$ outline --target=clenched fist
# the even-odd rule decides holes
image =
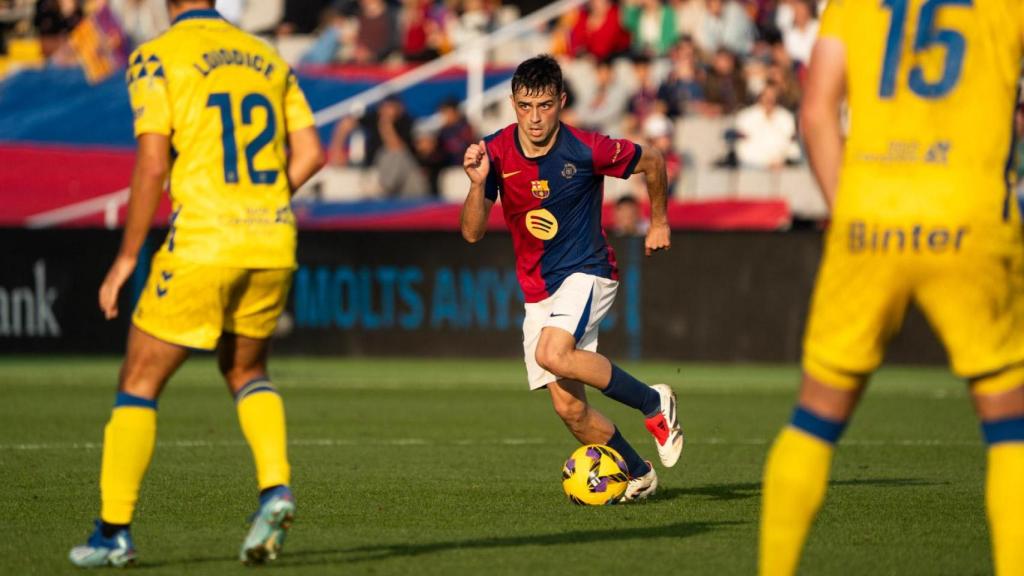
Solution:
[[[482,185],[485,181],[489,172],[490,165],[485,142],[482,140],[477,143],[469,146],[465,152],[463,165],[466,172],[473,184]]]

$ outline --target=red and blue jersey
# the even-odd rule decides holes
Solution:
[[[628,140],[616,139],[561,124],[553,147],[543,156],[527,159],[517,136],[517,125],[513,124],[485,138],[491,166],[485,185],[485,196],[494,202],[500,196],[506,224],[512,235],[518,278],[527,303],[542,301],[555,292],[567,276],[579,272],[616,280],[618,275],[614,252],[608,244],[601,222],[604,175],[628,179],[642,155],[641,147]]]

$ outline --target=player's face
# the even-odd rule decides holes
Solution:
[[[565,103],[566,96],[564,92],[556,95],[554,90],[547,90],[542,93],[529,93],[524,89],[520,89],[512,97],[520,133],[526,136],[530,143],[537,146],[543,146],[547,144],[557,129],[561,110]]]

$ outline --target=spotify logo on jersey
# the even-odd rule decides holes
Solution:
[[[525,224],[528,231],[535,237],[545,241],[554,238],[558,231],[558,223],[554,216],[546,209],[537,209],[527,213],[525,220]]]

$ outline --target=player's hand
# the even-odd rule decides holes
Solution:
[[[649,229],[645,241],[645,255],[649,256],[654,252],[669,249],[671,244],[670,231],[668,224],[660,224],[658,225],[652,224]]]
[[[464,156],[464,161],[463,166],[472,183],[482,185],[485,181],[489,172],[490,165],[485,142],[481,139],[479,142],[468,147]]]
[[[99,307],[108,321],[118,316],[118,298],[120,289],[133,272],[136,264],[136,259],[124,256],[118,256],[108,272],[99,290]]]

